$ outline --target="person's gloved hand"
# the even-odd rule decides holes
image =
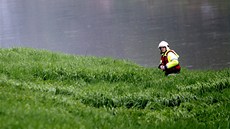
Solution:
[[[162,65],[160,67],[161,70],[165,70],[166,68],[166,66]]]

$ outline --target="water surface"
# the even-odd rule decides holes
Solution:
[[[180,56],[180,62],[182,66],[191,69],[217,69],[230,67],[230,2],[227,0],[201,0],[197,1],[187,0],[99,0],[38,0],[34,1],[28,0],[0,0],[0,48],[23,47],[29,47],[43,49],[79,55],[106,57],[111,57],[131,60],[145,67],[156,67],[159,62],[160,55],[157,47],[160,41],[164,40],[169,42],[171,48],[177,51]]]

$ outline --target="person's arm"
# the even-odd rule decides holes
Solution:
[[[162,60],[160,60],[158,67],[160,70],[161,68],[160,67],[162,64]]]
[[[176,54],[172,52],[169,52],[168,55],[168,63],[166,65],[167,69],[169,69],[179,64],[178,57],[179,59],[179,55]]]

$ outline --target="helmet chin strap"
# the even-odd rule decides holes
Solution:
[[[169,46],[166,46],[166,51],[170,50]]]

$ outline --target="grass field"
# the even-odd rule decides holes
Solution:
[[[156,68],[145,68],[129,61],[109,58],[88,57],[56,53],[48,51],[25,48],[13,48],[9,49],[0,49],[0,128],[3,129],[183,129],[230,129],[230,69],[214,70],[194,70],[182,69],[181,75],[165,77],[163,73]]]

